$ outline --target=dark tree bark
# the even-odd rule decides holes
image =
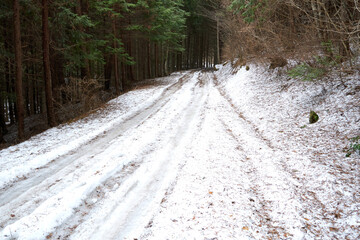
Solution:
[[[42,0],[42,26],[43,34],[42,38],[43,48],[43,58],[44,72],[45,90],[46,100],[47,118],[49,126],[52,127],[56,126],[56,122],[54,110],[54,106],[52,92],[51,71],[50,67],[49,46],[49,38],[48,15],[48,1],[46,0]]]
[[[4,117],[4,102],[2,97],[0,94],[0,143],[4,143],[5,142],[3,138],[3,135],[7,133],[9,131],[7,131],[5,122]]]
[[[146,40],[148,41],[147,44],[147,65],[148,77],[151,78],[152,78],[151,63],[151,52],[150,54],[151,48],[151,44],[150,39]]]
[[[3,133],[1,127],[0,130],[0,143],[5,143],[5,141],[3,137]]]
[[[132,42],[133,40],[132,36],[130,32],[128,32],[125,37],[127,42],[127,47],[128,45],[127,51],[129,55],[129,56],[133,56],[133,46]],[[127,67],[127,71],[128,77],[127,75],[127,80],[131,82],[135,82],[133,81],[135,80],[133,70],[134,66],[132,65],[126,65]],[[128,26],[131,26],[132,22],[130,17],[128,17],[128,23],[127,21]]]
[[[14,105],[13,99],[10,94],[14,93],[13,78],[13,76],[14,74],[10,65],[11,65],[10,60],[7,61],[6,70],[6,90],[8,94],[7,98],[8,106],[8,110],[10,122],[10,124],[15,124],[15,120]]]
[[[82,15],[87,13],[88,11],[88,6],[87,1],[78,0],[78,3],[76,8],[76,12],[78,16],[82,16]],[[86,77],[86,78],[90,78],[91,77],[90,68],[90,64],[88,59],[86,57],[84,60],[84,66],[80,68],[81,73],[81,77],[82,79]],[[84,54],[87,52],[86,46],[84,45],[81,46],[81,47]],[[82,27],[80,27],[80,31],[84,31]]]
[[[0,94],[0,143],[5,143],[5,141],[3,137],[4,133],[5,135],[7,130],[6,128],[4,112],[4,105],[5,107],[4,100],[2,94]],[[1,89],[6,85],[2,82],[0,82],[0,92],[2,92],[5,90]]]
[[[6,134],[7,132],[7,130],[5,122],[5,111],[8,111],[7,103],[6,105],[5,102],[7,100],[5,95],[1,94],[0,95],[0,132],[2,129],[2,134]],[[4,64],[4,78],[2,79],[0,79],[1,80],[0,85],[0,92],[7,93],[7,86],[10,78],[9,69],[9,63],[8,59],[5,59]],[[5,39],[4,44],[6,50],[8,46],[6,39]],[[6,36],[6,32],[4,28],[4,36]]]
[[[4,106],[6,106],[4,100],[3,96],[4,95],[0,94],[0,130],[1,134],[6,134],[7,132],[7,130],[5,122],[5,117]],[[4,83],[1,83],[0,88],[0,92],[4,92],[6,91]]]
[[[118,95],[120,94],[120,90],[122,90],[122,85],[121,83],[119,87],[119,80],[118,63],[118,58],[117,53],[114,53],[113,59],[114,63],[114,70],[115,84],[116,94]],[[113,47],[115,50],[117,47],[116,40],[117,36],[116,27],[116,19],[115,16],[112,22],[112,28],[114,36]]]
[[[219,64],[220,62],[220,41],[219,26],[219,22],[218,18],[216,19],[217,25],[216,30],[217,34],[216,55],[216,60],[215,62],[214,60],[215,64]]]
[[[155,69],[154,67],[155,71],[155,77],[159,77],[158,68],[159,61],[158,52],[158,44],[156,43],[154,44],[155,58]]]
[[[112,69],[112,63],[110,55],[106,55],[108,56],[105,56],[104,74],[105,81],[104,84],[104,88],[105,90],[109,90],[110,88],[111,77]]]
[[[64,57],[62,53],[52,48],[50,50],[51,77],[52,81],[52,88],[54,92],[58,91],[59,87],[64,85],[65,84],[64,67]],[[54,95],[56,95],[55,99],[60,101],[60,94]],[[56,38],[59,36],[53,36]]]
[[[14,0],[13,4],[14,16],[13,15],[14,21],[14,29],[15,51],[16,73],[15,89],[16,95],[17,114],[18,136],[19,140],[24,139],[24,104],[22,84],[22,53],[21,44],[20,21],[20,17],[19,2],[18,0]]]
[[[200,32],[199,41],[201,43],[200,47],[201,46],[199,50],[199,66],[200,68],[204,67],[203,63],[204,49],[204,35],[205,34],[201,33]]]

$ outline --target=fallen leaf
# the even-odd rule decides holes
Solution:
[[[309,221],[309,219],[307,218],[303,218],[307,221]]]
[[[212,191],[208,191],[210,192],[208,193],[212,195],[214,193]]]
[[[248,231],[250,229],[246,226],[245,226],[241,229],[244,230]]]

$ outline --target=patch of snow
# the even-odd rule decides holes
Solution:
[[[6,239],[210,239],[357,239],[360,235],[360,179],[359,156],[355,154],[345,157],[351,138],[360,135],[359,74],[341,76],[335,72],[328,74],[327,78],[312,82],[303,82],[287,77],[284,69],[267,70],[266,66],[252,64],[249,71],[231,68],[231,64],[217,65],[218,72],[192,71],[177,73],[156,81],[161,84],[127,93],[112,101],[103,109],[77,122],[53,128],[21,144],[2,150],[0,156],[0,238]],[[308,124],[310,110],[317,112],[320,118],[316,124]]]
[[[142,89],[130,92],[110,101],[107,105],[105,109],[98,110],[98,112],[76,122],[61,125],[55,128],[50,129],[40,134],[33,137],[27,141],[0,151],[0,189],[10,182],[19,179],[26,177],[27,174],[34,171],[38,168],[40,168],[58,157],[77,150],[77,148],[90,141],[122,121],[132,114],[144,108],[154,102],[163,92],[166,88],[185,73],[180,74],[175,74],[170,77],[161,80],[162,85],[146,89]]]

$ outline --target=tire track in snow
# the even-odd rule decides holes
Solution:
[[[19,177],[16,181],[8,183],[0,189],[0,206],[2,206],[8,199],[15,198],[18,193],[23,191],[16,191],[17,188],[23,190],[31,187],[31,183],[39,183],[44,179],[51,175],[54,171],[65,167],[74,160],[90,152],[94,155],[98,154],[97,150],[101,152],[103,146],[107,145],[110,142],[118,137],[123,133],[139,124],[153,113],[157,111],[170,100],[171,95],[180,90],[183,85],[189,80],[189,74],[185,74],[184,76],[180,77],[178,81],[164,89],[161,95],[155,100],[147,106],[145,106],[124,119],[111,128],[94,137],[80,147],[65,153],[61,156],[59,156],[46,165],[37,168],[35,173],[30,173],[26,175]],[[17,185],[24,184],[24,188]],[[30,183],[28,183],[27,179],[31,179]],[[38,180],[35,182],[35,176]]]
[[[114,197],[106,199],[106,203],[103,203],[103,208],[99,209],[90,216],[86,222],[75,231],[71,238],[76,239],[83,238],[102,239],[104,235],[111,239],[123,239],[133,236],[138,236],[151,221],[154,212],[159,206],[162,200],[177,177],[172,169],[179,169],[181,164],[179,161],[181,158],[181,143],[183,138],[190,134],[188,130],[192,120],[202,105],[204,96],[204,92],[198,85],[198,79],[195,79],[194,86],[191,91],[190,99],[179,98],[177,101],[185,102],[177,121],[173,121],[172,125],[177,127],[172,129],[163,140],[165,147],[156,152],[152,153],[151,161],[142,165],[129,179],[129,182],[120,187],[114,195]],[[93,229],[94,221],[98,223],[107,222],[104,225],[96,224],[99,228]],[[111,226],[119,226],[116,229]],[[137,176],[144,176],[141,179]],[[164,117],[168,117],[165,113]],[[132,186],[131,188],[125,186]]]
[[[324,235],[334,238],[340,238],[342,231],[346,231],[346,228],[341,220],[342,216],[349,217],[342,213],[341,209],[347,207],[340,207],[346,204],[344,194],[338,191],[334,190],[335,196],[329,205],[329,197],[320,196],[324,190],[324,186],[313,186],[309,180],[321,178],[326,179],[325,183],[331,186],[332,181],[338,182],[337,186],[345,185],[354,186],[354,184],[349,184],[349,179],[346,178],[346,172],[342,172],[338,169],[331,167],[328,162],[315,159],[309,159],[305,156],[300,156],[292,152],[288,149],[278,147],[265,137],[251,121],[247,119],[244,115],[233,102],[231,98],[226,92],[216,81],[215,76],[215,84],[220,94],[228,103],[237,115],[246,122],[246,124],[255,132],[257,137],[264,143],[263,145],[273,150],[275,155],[279,157],[278,166],[282,172],[287,174],[294,197],[301,207],[297,209],[298,218],[302,223],[301,231],[304,236],[311,236],[311,238],[319,238]],[[291,164],[290,158],[297,159],[299,163],[304,164],[304,166],[295,168]],[[317,176],[316,172],[327,172],[327,176]],[[346,201],[351,204],[352,200],[346,197]],[[286,159],[279,156],[287,156]],[[347,214],[354,214],[353,211]],[[339,177],[339,175],[344,175],[344,177]],[[336,180],[330,180],[336,177]],[[353,238],[354,236],[349,237]]]
[[[56,227],[56,230],[48,234],[51,238],[56,239],[69,239],[71,235],[76,229],[80,225],[84,222],[87,215],[96,208],[98,203],[102,204],[101,202],[108,194],[117,190],[119,186],[124,182],[139,168],[141,163],[130,163],[125,166],[119,171],[104,182],[98,185],[82,202],[79,206],[74,209],[74,213],[64,222],[60,226]]]
[[[147,164],[145,160],[150,158],[148,155],[156,154],[156,150],[157,151],[167,144],[168,139],[156,139],[156,136],[160,136],[165,135],[171,130],[171,124],[177,123],[175,122],[179,120],[179,117],[176,115],[172,116],[166,115],[165,117],[164,113],[158,113],[161,112],[169,112],[169,110],[163,110],[164,107],[158,110],[152,114],[149,118],[144,121],[141,125],[146,125],[148,121],[157,122],[162,121],[162,128],[155,131],[157,132],[151,135],[155,144],[151,144],[151,151],[145,150],[144,149],[143,154],[138,155],[146,155],[136,164],[138,165]],[[70,230],[71,232],[75,231],[79,224],[87,220],[82,219],[88,214],[92,214],[89,209],[82,211],[77,211],[76,214],[66,221],[63,226],[59,226],[56,230],[56,234],[53,236],[58,236],[62,239],[60,235]],[[137,187],[138,183],[136,180],[133,184],[128,184],[126,190],[123,190],[125,193],[123,197],[125,199],[129,193]],[[121,184],[116,189],[112,189],[112,192],[118,191],[119,187],[122,187]],[[127,181],[131,181],[131,178],[135,178],[132,176],[127,176],[126,179],[130,179]],[[101,203],[99,204],[112,205],[111,201],[107,203]],[[121,200],[117,199],[112,202],[119,203]],[[162,114],[164,115],[159,116],[167,119],[163,119],[158,117],[157,115]],[[114,181],[114,179],[109,179],[110,183]],[[97,199],[96,202],[103,200],[101,199]],[[112,210],[107,214],[111,215]],[[134,134],[138,136],[140,134],[136,133]],[[102,185],[109,185],[106,183]],[[181,112],[182,108],[178,111]],[[156,119],[150,119],[154,117]],[[154,128],[153,124],[151,127]],[[168,104],[171,105],[171,103]]]
[[[113,143],[115,139],[120,137],[123,133],[130,129],[136,128],[142,124],[145,120],[150,118],[164,106],[169,102],[174,93],[180,90],[188,81],[191,75],[184,76],[176,83],[168,87],[163,93],[159,99],[148,106],[143,111],[139,111],[129,117],[123,122],[105,133],[101,136],[91,142],[89,146],[84,146],[79,152],[75,152],[71,155],[67,156],[63,159],[56,159],[47,166],[42,169],[43,172],[33,177],[30,176],[23,181],[15,183],[12,187],[4,191],[1,195],[1,200],[4,204],[0,209],[3,214],[0,219],[2,228],[19,220],[36,209],[45,201],[53,195],[55,195],[74,181],[74,176],[69,179],[64,183],[60,177],[63,176],[75,175],[80,176],[85,173],[76,172],[79,168],[84,171],[95,162],[99,160],[96,156],[100,155]],[[55,188],[54,192],[49,197],[49,188]],[[58,178],[54,178],[54,174],[60,173]],[[46,192],[45,196],[41,196],[42,192]],[[57,184],[61,187],[56,188]],[[66,164],[71,165],[66,167]],[[40,192],[39,196],[36,195]],[[25,211],[20,211],[22,209]]]
[[[253,238],[257,239],[263,236],[268,236],[275,239],[285,239],[288,237],[294,237],[286,228],[278,227],[282,225],[275,226],[278,221],[277,219],[271,216],[272,208],[272,201],[267,200],[265,196],[263,185],[270,186],[268,179],[267,182],[263,182],[263,173],[261,169],[259,169],[259,165],[253,163],[258,160],[251,157],[246,156],[245,161],[243,161],[242,167],[244,172],[243,176],[249,179],[252,184],[248,191],[250,196],[250,200],[249,204],[255,217],[255,218],[250,217],[251,220],[247,220],[248,224],[252,229],[251,233]],[[230,126],[223,120],[219,118],[219,120],[223,125],[225,130],[240,146],[241,151],[245,154],[247,153],[247,148],[245,139],[240,140],[232,131]],[[254,224],[258,228],[253,228]]]
[[[209,97],[209,90],[204,98],[202,106],[201,106],[198,114],[198,118],[196,123],[194,123],[195,129],[199,130],[193,132],[191,137],[192,141],[201,130],[202,129],[205,122],[205,118]],[[161,206],[160,212],[165,208],[168,201],[168,198],[172,195],[175,188],[179,180],[180,175],[177,175],[175,179],[166,190],[163,198],[160,203],[160,208]],[[154,219],[157,217],[158,213],[155,213],[150,220],[144,231],[139,239],[148,239],[151,233],[151,229],[153,225]],[[187,156],[186,158],[184,158],[182,163],[179,164],[179,167],[178,171],[180,174],[182,170],[186,165],[189,160]],[[201,87],[209,87],[209,82],[206,82],[206,84],[200,84],[200,80],[198,84]]]
[[[288,237],[297,237],[303,233],[297,231],[304,226],[303,222],[299,220],[296,209],[300,206],[300,202],[297,197],[294,198],[294,191],[297,187],[298,183],[289,179],[290,175],[286,170],[282,168],[282,160],[273,148],[271,142],[263,137],[256,127],[248,120],[243,115],[235,106],[224,90],[218,87],[215,81],[215,87],[220,95],[218,108],[224,108],[222,112],[231,114],[218,114],[219,120],[223,124],[225,131],[239,143],[247,156],[246,167],[247,176],[251,179],[252,185],[251,189],[254,211],[257,217],[255,221],[258,228],[253,233],[256,238],[266,236],[278,239],[285,239]],[[234,124],[243,126],[241,132],[233,132],[240,127],[231,127]],[[292,226],[286,223],[285,220],[291,218]]]
[[[77,206],[81,205],[82,200],[94,195],[94,194],[98,194],[99,187],[99,183],[105,183],[112,182],[113,180],[112,176],[116,176],[117,172],[121,171],[122,166],[114,169],[115,168],[108,167],[103,170],[98,171],[94,173],[87,173],[88,176],[84,176],[81,181],[77,180],[80,183],[75,183],[71,188],[67,188],[63,193],[53,196],[59,199],[56,202],[55,199],[50,199],[54,197],[52,197],[48,200],[35,209],[35,211],[30,215],[20,219],[16,222],[14,226],[11,226],[12,230],[23,223],[30,222],[38,222],[38,225],[42,225],[41,222],[48,221],[47,218],[51,221],[54,216],[56,219],[56,214],[60,214],[61,209],[66,211],[61,213],[65,216],[60,221],[56,220],[57,222],[49,225],[54,227],[54,224],[60,224],[73,215],[74,210],[78,210]],[[127,177],[129,181],[125,180],[125,182],[119,186],[120,192],[123,191],[123,193],[125,200],[138,188],[139,184],[137,180],[133,180],[139,178],[139,172],[138,174],[140,168],[146,172],[150,165],[145,163],[139,163],[140,167],[136,169],[132,175]],[[189,120],[185,120],[192,117],[191,109],[194,109],[194,107],[189,109],[183,112],[188,113],[183,116],[183,123],[179,125],[183,127],[177,131],[185,131],[187,121]],[[171,152],[171,150],[177,143],[178,135],[180,134],[175,134],[172,138],[170,142],[173,142],[173,144],[168,146],[168,152]],[[68,197],[68,196],[74,195],[75,199],[79,199],[81,201],[74,203],[67,205]],[[158,114],[155,112],[160,112],[163,107],[168,104],[166,102],[161,105],[157,111],[153,111],[149,116],[154,117]],[[51,213],[49,216],[43,216],[42,211],[47,209],[54,209],[54,214]],[[89,176],[93,176],[95,174],[102,175],[104,176],[96,176],[97,179],[91,179],[90,183],[82,183],[85,179],[89,179]],[[47,229],[40,229],[40,233],[36,233],[40,235],[42,230],[45,233],[51,232],[51,227]],[[145,125],[148,121],[143,119],[143,121],[139,122],[138,127]],[[189,105],[195,106],[197,99]],[[31,238],[31,235],[23,235],[19,234],[24,237]],[[166,114],[167,120],[171,122],[171,118]],[[178,100],[183,101],[180,96],[183,96],[179,94]],[[175,115],[174,116],[175,119],[179,119],[179,116]],[[11,231],[10,226],[6,231]],[[99,154],[93,158],[99,158]],[[101,163],[99,165],[100,170],[102,168]],[[116,208],[115,208],[110,211],[114,212]],[[172,98],[176,94],[171,94]],[[116,143],[116,141],[113,141],[112,144]],[[164,131],[159,131],[157,132],[161,133]],[[150,149],[146,149],[143,151],[147,151]],[[163,166],[159,166],[160,170]],[[149,184],[148,188],[149,187],[153,184]],[[136,175],[135,179],[133,175]],[[125,183],[130,182],[130,184]]]
[[[194,142],[195,146],[189,148],[189,162],[185,169],[185,173],[181,175],[180,186],[175,187],[175,196],[170,196],[169,203],[164,203],[164,212],[154,218],[155,230],[148,229],[140,239],[255,239],[258,235],[256,227],[253,233],[250,228],[265,217],[260,212],[254,213],[260,201],[253,202],[255,194],[250,190],[252,186],[251,182],[255,179],[249,173],[251,166],[243,166],[248,161],[242,148],[243,143],[237,138],[227,136],[226,129],[230,135],[232,129],[223,127],[221,116],[226,115],[229,109],[219,106],[218,101],[217,91],[210,83],[208,100],[204,104],[203,109],[205,113],[205,125],[197,126]],[[237,120],[228,126],[239,125]],[[174,208],[184,209],[184,213]],[[187,177],[191,180],[183,180]],[[184,197],[180,194],[189,195]]]

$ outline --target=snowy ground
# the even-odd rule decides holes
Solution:
[[[237,73],[228,64],[216,72],[197,71],[176,73],[169,77],[157,80],[157,85],[127,93],[112,101],[103,109],[77,122],[51,129],[23,143],[0,151],[0,239],[290,239],[360,239],[360,157],[354,153],[346,159],[344,149],[349,146],[349,139],[360,135],[360,75],[339,78],[330,74],[330,79],[314,82],[302,82],[284,77],[279,70],[270,73],[260,66],[251,66],[249,72],[242,68]],[[309,110],[315,110],[321,118],[317,124],[308,124]]]

